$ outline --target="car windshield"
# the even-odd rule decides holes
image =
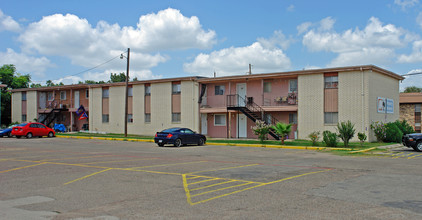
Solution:
[[[23,123],[21,124],[15,125],[12,127],[17,126],[23,127],[27,125],[27,123]]]
[[[161,132],[169,132],[167,133],[174,132],[178,132],[176,131],[180,130],[180,128],[168,128],[170,129],[166,129]]]

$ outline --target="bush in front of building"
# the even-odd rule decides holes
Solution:
[[[335,133],[327,130],[323,132],[323,141],[326,145],[328,147],[336,147],[338,143],[338,135]]]
[[[410,134],[415,132],[413,128],[406,120],[401,120],[403,121],[396,120],[398,121],[395,121],[396,126],[402,131],[403,135]]]
[[[291,124],[281,123],[283,122],[278,122],[275,126],[271,126],[271,127],[274,131],[280,138],[281,140],[281,144],[284,144],[284,140],[285,140],[287,135],[291,132]]]
[[[358,134],[358,138],[360,142],[361,147],[363,147],[363,144],[367,138],[367,135],[366,134],[362,132],[363,133],[359,132]]]
[[[307,136],[311,139],[312,143],[312,146],[316,146],[318,145],[318,141],[320,137],[320,135],[319,137],[320,133],[319,131],[315,131],[311,133]]]
[[[402,141],[403,132],[400,130],[396,123],[397,122],[392,122],[385,124],[386,131],[386,135],[384,140],[382,141],[386,142],[390,142],[401,143]]]
[[[265,123],[265,122],[260,120],[256,120],[256,125],[251,127],[255,135],[258,135],[258,139],[262,142],[266,139],[267,139],[267,136],[270,130],[270,126]]]
[[[386,129],[384,123],[380,122],[376,121],[378,122],[372,122],[370,126],[371,129],[373,130],[378,142],[382,142],[386,137]]]
[[[346,122],[341,122],[337,124],[337,129],[339,133],[339,137],[343,140],[345,148],[346,147],[348,147],[349,141],[354,137],[355,131],[354,125],[350,120]]]

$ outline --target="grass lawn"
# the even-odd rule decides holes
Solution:
[[[271,140],[267,140],[262,143],[258,140],[252,140],[230,139],[217,139],[209,138],[206,143],[217,143],[240,144],[253,144],[276,145],[281,145],[281,141]],[[74,136],[95,137],[118,138],[125,138],[123,134],[112,134],[114,133],[100,134],[79,132],[77,133],[57,133],[58,136]],[[371,143],[366,141],[361,148],[360,142],[349,142],[349,148],[363,149],[382,146],[389,145],[395,143],[381,143],[375,142]],[[312,146],[312,142],[308,140],[287,140],[283,145],[290,146]],[[129,139],[153,139],[153,136],[130,135],[128,134],[126,138]],[[318,147],[326,147],[323,142],[318,142]],[[343,142],[339,142],[337,147],[342,148],[344,146]]]

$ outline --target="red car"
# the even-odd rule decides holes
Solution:
[[[31,138],[35,136],[41,137],[44,136],[53,137],[55,136],[55,132],[52,128],[47,127],[43,124],[35,122],[31,123],[24,123],[14,127],[11,133],[13,135],[17,137],[15,138],[21,138],[22,136],[26,136],[27,138]]]

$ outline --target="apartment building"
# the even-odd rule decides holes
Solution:
[[[420,133],[421,133],[421,117],[422,97],[422,93],[400,93],[400,120],[405,120],[414,128],[415,132]]]
[[[293,124],[292,131],[287,138],[308,139],[308,135],[313,131],[336,130],[337,123],[349,120],[355,124],[356,132],[366,132],[370,141],[375,140],[369,125],[375,121],[390,122],[399,119],[399,81],[405,79],[390,71],[371,65],[358,66],[244,75],[208,78],[200,77],[188,77],[130,82],[128,92],[128,134],[152,135],[157,131],[170,127],[187,127],[211,137],[220,138],[256,138],[251,129],[257,119],[270,124],[281,122]],[[114,83],[112,84],[77,85],[12,90],[12,121],[31,121],[36,118],[46,117],[53,112],[58,115],[56,121],[64,123],[71,130],[79,130],[89,125],[89,131],[101,131],[113,133],[124,133],[124,107],[125,83]],[[89,114],[88,120],[80,122],[76,114],[77,109],[82,103]],[[273,132],[269,138],[279,138]]]

